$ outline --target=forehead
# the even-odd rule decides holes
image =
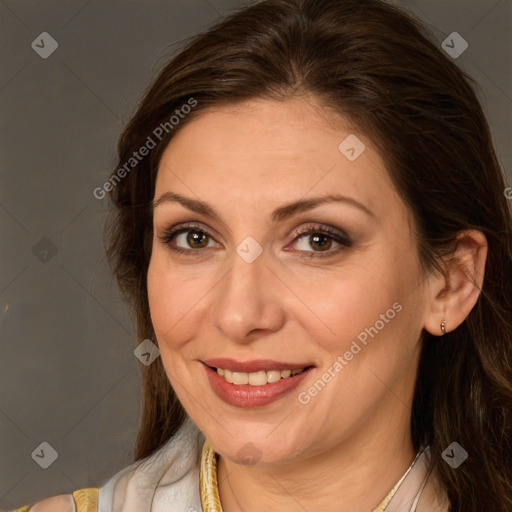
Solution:
[[[264,99],[255,99],[236,104],[217,107],[211,107],[201,111],[176,134],[169,145],[167,153],[173,153],[173,147],[178,146],[183,149],[214,154],[219,152],[273,155],[282,155],[284,159],[291,156],[304,157],[310,155],[317,158],[321,152],[332,153],[337,147],[336,141],[342,133],[351,134],[354,130],[347,119],[322,106],[315,99],[296,98],[283,101],[276,101]]]
[[[383,161],[372,141],[364,134],[357,131],[348,119],[310,99],[294,99],[285,101],[253,100],[239,104],[206,109],[198,114],[178,131],[162,155],[157,178],[155,197],[168,190],[192,194],[199,197],[219,199],[219,194],[226,198],[262,205],[261,200],[272,200],[276,206],[285,200],[326,193],[350,195],[367,206],[378,215],[393,208],[405,209],[395,190]],[[347,142],[361,154],[351,161],[345,153]]]

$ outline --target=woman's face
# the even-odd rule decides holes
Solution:
[[[218,453],[238,463],[280,464],[347,447],[356,439],[366,439],[369,447],[390,436],[408,438],[412,400],[427,299],[407,210],[395,190],[378,153],[368,138],[313,101],[295,99],[284,102],[258,101],[205,111],[178,132],[164,152],[159,167],[155,193],[154,238],[148,274],[148,288],[151,316],[166,373],[183,406]],[[318,202],[318,198],[333,195],[345,200]],[[179,228],[184,230],[164,241],[165,235]],[[185,197],[187,202],[172,200],[171,193]],[[222,377],[210,367],[228,370]],[[293,377],[288,370],[307,369]]]

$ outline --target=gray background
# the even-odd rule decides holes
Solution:
[[[101,237],[107,202],[93,198],[92,190],[104,183],[115,163],[115,142],[150,79],[179,46],[182,41],[243,4],[235,0],[114,0],[9,0],[0,2],[1,74],[0,83],[1,155],[0,192],[0,440],[0,508],[11,509],[48,496],[88,486],[100,486],[117,471],[131,463],[141,406],[140,363],[132,354],[137,342],[130,319],[106,265]],[[512,138],[512,0],[416,0],[395,2],[427,23],[439,45],[453,30],[464,36],[470,47],[455,61],[478,81],[481,88],[479,95],[489,119],[499,157],[511,186]],[[57,51],[44,60],[30,46],[41,32],[48,32],[59,44]],[[47,469],[40,468],[31,455],[42,442],[50,443],[59,456]]]

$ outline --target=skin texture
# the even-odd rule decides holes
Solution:
[[[410,213],[394,188],[378,152],[369,138],[353,129],[348,120],[329,111],[312,98],[297,98],[280,102],[261,100],[205,111],[178,132],[164,152],[158,172],[154,199],[170,191],[209,203],[221,215],[222,221],[190,211],[176,202],[163,203],[155,208],[153,250],[148,273],[148,288],[151,316],[166,372],[183,406],[220,456],[218,471],[220,496],[224,512],[274,510],[368,511],[377,505],[415,459],[410,434],[411,408],[423,328],[440,337],[443,317],[449,332],[462,323],[476,302],[482,281],[487,247],[485,237],[476,230],[464,233],[448,273],[424,276],[420,270]],[[316,367],[294,392],[271,404],[252,410],[226,404],[213,393],[201,360],[225,356],[239,361],[270,359],[295,363],[310,362]],[[298,393],[307,391],[348,349],[360,333],[372,326],[397,302],[403,307],[367,343],[306,405],[299,402]],[[346,195],[367,206],[373,216],[347,203],[327,203],[274,224],[269,215],[282,204],[330,193]],[[187,244],[187,233],[176,236],[170,245],[202,253],[189,256],[175,253],[157,238],[170,228],[193,221],[210,234],[203,243]],[[329,226],[348,235],[353,245],[336,252],[340,245],[331,237],[315,246],[312,234],[297,239],[296,229],[312,225],[318,229]],[[355,161],[349,161],[337,148],[353,132],[367,147]],[[235,250],[250,235],[264,250],[252,263],[245,262]],[[241,457],[248,442],[257,447],[257,463],[249,465]],[[329,252],[333,256],[308,259],[300,256]]]

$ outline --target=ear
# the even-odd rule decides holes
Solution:
[[[430,275],[430,291],[429,304],[425,312],[424,327],[427,331],[436,336],[442,336],[441,323],[444,319],[446,332],[453,331],[465,320],[475,305],[480,294],[484,279],[485,266],[488,248],[487,238],[480,230],[463,230],[457,236],[456,245],[453,252],[442,261],[445,271],[440,275]]]

